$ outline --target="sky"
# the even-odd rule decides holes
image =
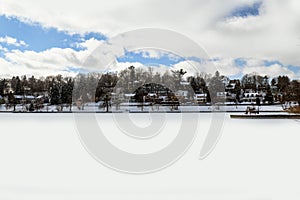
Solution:
[[[162,1],[154,0],[115,0],[107,1],[97,0],[73,1],[67,0],[63,1],[11,0],[0,0],[0,77],[9,77],[13,75],[28,75],[43,76],[59,74],[70,76],[74,76],[78,73],[96,70],[102,71],[109,70],[119,71],[133,65],[137,67],[153,68],[158,71],[185,68],[192,76],[191,64],[198,71],[212,73],[218,70],[223,74],[232,78],[238,78],[249,73],[256,73],[273,77],[280,75],[287,75],[293,79],[300,79],[300,2],[296,0],[229,0],[225,1],[217,0],[171,0]],[[124,33],[145,28],[150,28],[171,31],[184,36],[199,46],[205,54],[185,54],[179,55],[167,49],[149,48],[132,49]],[[156,41],[169,41],[167,35],[157,35]],[[87,62],[92,55],[97,55],[98,64]],[[141,35],[130,40],[148,39]],[[113,59],[114,67],[109,64]],[[177,48],[182,48],[179,44]]]

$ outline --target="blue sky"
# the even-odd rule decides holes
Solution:
[[[186,59],[170,54],[164,53],[158,57],[151,57],[146,51],[145,53],[141,52],[125,52],[125,55],[121,57],[117,58],[118,62],[138,62],[145,65],[150,65],[155,66],[162,65],[171,66],[180,62],[184,61]]]
[[[93,38],[96,40],[107,40],[106,36],[98,32],[90,32],[83,34],[71,34],[65,31],[60,31],[55,28],[44,28],[41,24],[37,23],[32,23],[30,24],[23,22],[16,18],[12,17],[8,18],[8,17],[2,15],[0,18],[0,27],[4,27],[0,29],[0,38],[9,37],[17,39],[18,41],[22,41],[27,44],[18,46],[12,44],[8,44],[4,42],[0,43],[2,47],[11,50],[29,51],[40,52],[53,48],[70,48],[76,51],[80,51],[86,49],[83,47],[76,44],[78,44]],[[164,65],[170,66],[179,62],[183,60],[182,58],[174,59],[174,56],[164,54],[160,57],[156,58],[150,57],[146,54],[139,53],[135,52],[126,52],[124,56],[118,58],[118,62],[138,62],[143,64]],[[75,67],[68,67],[67,69],[75,72],[79,72],[83,71]],[[4,57],[3,51],[0,56]]]
[[[236,8],[227,16],[230,17],[241,17],[258,16],[260,13],[260,9],[262,5],[262,2],[253,2],[255,3],[248,5],[244,5]]]
[[[21,21],[16,18],[8,18],[2,15],[0,18],[0,37],[8,36],[14,38],[24,41],[28,45],[24,46],[20,46],[18,49],[23,51],[26,50],[32,50],[38,52],[44,51],[53,47],[60,48],[71,48],[75,50],[82,50],[82,48],[75,45],[75,44],[91,38],[94,38],[98,40],[104,40],[107,38],[100,33],[91,32],[83,35],[79,34],[70,34],[66,32],[60,31],[54,28],[43,28],[39,23],[29,24],[25,23]],[[12,45],[2,44],[1,45],[9,50],[17,48]]]

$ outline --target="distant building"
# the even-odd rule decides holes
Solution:
[[[18,104],[22,104],[29,103],[37,98],[33,97],[35,96],[29,95],[14,95],[14,98]]]
[[[225,102],[232,101],[232,94],[229,92],[217,92],[217,99],[221,102]]]
[[[260,102],[263,100],[263,94],[261,93],[250,91],[245,92],[243,95],[243,99],[242,97],[243,102],[256,103],[257,98],[259,98]]]
[[[242,92],[240,80],[236,79],[232,80],[230,80],[228,84],[227,86],[226,84],[225,91],[229,93],[227,96],[227,101],[232,101],[237,102],[235,101],[240,101],[241,97],[241,94]]]
[[[179,99],[183,101],[183,100],[187,100],[188,98],[188,94],[190,93],[186,90],[179,90],[175,92],[175,96]]]
[[[180,85],[185,86],[191,85],[190,84],[190,82],[186,81],[182,81],[181,80]]]
[[[232,80],[231,79],[227,85],[226,84],[225,91],[231,93],[236,93],[238,89],[239,91],[240,89],[240,85],[241,87],[240,80],[236,79]]]
[[[195,94],[194,97],[195,102],[199,104],[204,103],[208,102],[207,101],[207,93],[201,93],[199,94]]]

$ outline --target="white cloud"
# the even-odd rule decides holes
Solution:
[[[191,0],[181,1],[177,0],[167,1],[154,0],[150,1],[142,0],[131,0],[123,1],[119,0],[103,1],[96,0],[74,1],[69,0],[61,1],[56,0],[39,2],[34,0],[18,1],[0,0],[0,13],[9,16],[15,16],[29,23],[39,22],[46,27],[56,27],[60,30],[83,33],[89,31],[96,31],[106,34],[110,37],[125,31],[148,27],[168,29],[185,35],[200,44],[211,57],[222,58],[214,63],[224,75],[231,75],[241,72],[232,62],[232,58],[254,58],[258,60],[278,60],[284,64],[300,65],[299,49],[300,23],[300,2],[296,0],[263,0],[261,15],[244,18],[225,18],[234,8],[246,4],[251,4],[257,0],[230,0],[226,1],[214,0],[210,1],[198,0]],[[47,66],[75,64],[90,53],[93,45],[97,47],[96,41],[88,41],[79,45],[88,45],[90,50],[77,52],[68,49],[64,50],[54,49],[38,54],[31,52],[13,52],[8,56],[20,63],[27,62],[37,65],[43,64]],[[285,73],[295,76],[289,69],[279,66],[264,67],[260,62],[255,64],[257,68],[250,63],[241,71],[245,73],[254,69],[263,73],[263,70],[268,70],[270,74]],[[106,44],[107,48],[101,51],[100,55],[108,55],[109,51],[113,51],[117,55],[123,55],[124,49]],[[208,70],[215,68],[201,64],[198,69]],[[151,52],[148,56],[155,57],[160,56]],[[108,57],[109,61],[115,57]],[[138,41],[138,38],[131,38]]]
[[[6,36],[4,37],[0,37],[0,43],[4,44],[11,45],[18,47],[23,46],[27,46],[27,45],[24,41],[20,40],[17,39],[12,37]]]
[[[219,61],[202,61],[201,63],[193,60],[187,60],[179,62],[170,67],[162,64],[160,65],[156,65],[152,66],[151,64],[147,65],[137,62],[119,62],[115,63],[112,67],[113,71],[118,71],[123,70],[127,68],[132,65],[136,67],[137,68],[142,68],[147,71],[150,66],[152,68],[154,73],[158,72],[162,74],[168,70],[169,71],[174,70],[178,70],[182,69],[187,72],[185,75],[185,77],[193,76],[197,74],[201,74],[201,72],[205,72],[209,74],[215,74],[216,71],[219,71],[222,75],[231,76],[240,73],[240,69],[236,66],[234,66],[233,59],[223,59],[225,60],[220,59]]]
[[[236,57],[254,57],[259,59],[274,60],[279,60],[286,65],[290,64],[299,65],[300,61],[300,57],[298,56],[299,48],[297,46],[300,30],[298,25],[300,22],[300,2],[295,0],[282,1],[278,0],[265,0],[263,3],[264,11],[260,16],[244,18],[234,18],[220,22],[213,34],[212,38],[221,43],[218,53],[214,48],[211,54],[217,53],[225,57],[229,56]]]
[[[124,1],[120,0],[102,1],[96,0],[74,1],[68,0],[60,1],[56,0],[39,2],[34,0],[18,1],[2,0],[0,3],[2,13],[11,16],[17,16],[28,22],[39,22],[46,26],[50,26],[57,27],[63,30],[77,31],[84,32],[84,31],[97,30],[107,34],[114,34],[142,27],[156,27],[172,29],[178,29],[183,27],[187,27],[191,28],[195,27],[195,21],[197,21],[197,27],[207,27],[211,21],[215,20],[216,16],[222,16],[236,5],[238,5],[238,0],[232,0],[223,4],[216,0],[211,1],[197,0],[179,1],[181,0],[163,1],[155,0],[151,1],[143,0],[130,0]],[[205,21],[201,18],[205,16]]]
[[[52,48],[41,52],[29,51],[12,50],[4,53],[5,59],[1,58],[1,62],[0,73],[4,76],[9,77],[15,75],[32,74],[38,76],[45,76],[50,75],[63,74],[72,76],[77,74],[71,71],[70,72],[68,67],[73,67],[86,68],[85,61],[88,57],[98,46],[101,42],[94,39],[90,39],[79,44],[81,46],[87,49],[80,51],[76,51],[72,49],[68,48],[64,49],[58,48]]]
[[[164,53],[162,51],[152,50],[142,50],[141,52],[143,57],[146,58],[154,58],[158,59],[164,56]],[[138,53],[138,51],[134,51],[137,53]]]
[[[142,49],[138,50],[134,50],[133,52],[137,54],[140,53],[141,53],[141,56],[145,58],[160,59],[158,58],[166,57],[171,60],[176,61],[178,61],[180,58],[180,56],[176,55],[172,54],[174,53],[163,51],[164,50],[154,49]]]
[[[233,76],[237,75],[241,72],[241,68],[237,66],[236,65],[233,58],[218,58],[220,59],[213,60],[211,61],[216,68],[222,75],[229,76]]]
[[[251,32],[256,31],[262,29],[264,25],[262,21],[263,17],[261,16],[250,16],[246,17],[237,17],[227,18],[226,20],[219,22],[218,27],[220,29],[224,29],[224,30],[241,32],[242,31],[246,32],[249,31]]]
[[[270,77],[276,77],[280,75],[286,75],[293,79],[298,78],[300,77],[292,71],[285,67],[283,67],[277,64],[273,64],[275,65],[268,66],[264,66],[246,67],[243,70],[244,75],[245,74],[249,74],[254,72],[263,76],[266,75]]]
[[[0,51],[7,52],[8,50],[8,49],[0,45]]]

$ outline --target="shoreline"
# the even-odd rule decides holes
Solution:
[[[300,119],[300,114],[291,114],[287,113],[289,114],[279,115],[273,115],[275,114],[267,115],[258,115],[260,114],[256,115],[230,115],[230,118],[233,119]]]
[[[59,111],[61,112],[56,111],[50,112],[52,111],[36,111],[32,112],[22,111],[0,111],[0,113],[12,113],[16,114],[20,113],[24,114],[29,113],[35,113],[37,114],[42,113],[40,114],[47,113],[62,113],[60,114],[69,113],[75,113],[73,114],[80,113],[100,113],[98,114],[107,113],[245,113],[245,111],[196,111],[198,110],[192,111],[183,111],[185,110],[179,111],[181,110],[175,111],[137,111],[134,110],[130,111],[111,111],[107,112],[103,111]],[[284,111],[277,111],[273,110],[275,111],[260,111],[260,113],[287,113],[286,115],[290,114]],[[248,115],[251,116],[255,116],[254,114],[252,115]],[[247,115],[245,114],[245,116],[249,116]],[[256,115],[260,115],[260,116],[262,115],[258,114]]]

